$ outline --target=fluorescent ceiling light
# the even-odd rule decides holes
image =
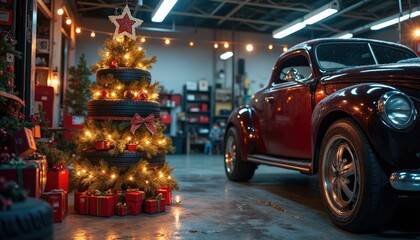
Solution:
[[[227,52],[226,52],[220,55],[220,59],[225,60],[226,60],[233,56],[233,52],[229,51]]]
[[[303,22],[296,22],[295,20],[295,22],[285,26],[285,27],[278,29],[273,31],[273,38],[281,39],[302,29],[307,25]]]
[[[348,39],[353,37],[353,34],[351,33],[346,33],[344,34],[340,35],[342,36],[338,36],[338,38],[343,39]]]
[[[282,38],[287,36],[306,27],[306,25],[310,25],[320,21],[338,12],[339,8],[339,4],[337,0],[335,0],[317,9],[306,15],[302,18],[298,19],[287,25],[278,29],[274,30],[272,34],[274,39],[275,38]]]
[[[162,22],[165,18],[169,12],[173,7],[176,4],[177,0],[161,0],[155,10],[153,11],[152,16],[152,21],[155,22]]]
[[[397,22],[402,22],[411,18],[413,18],[419,16],[420,16],[420,11],[416,11],[411,13],[403,15],[402,17],[395,17],[388,20],[378,21],[378,23],[370,27],[371,30],[377,30],[393,25],[399,23]]]
[[[309,25],[311,25],[324,19],[338,12],[339,8],[339,4],[338,1],[333,1],[329,3],[304,16],[304,22]]]

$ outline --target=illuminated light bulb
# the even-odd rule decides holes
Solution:
[[[80,170],[79,172],[78,170],[77,175],[79,175],[80,177],[81,173]]]
[[[216,50],[218,48],[218,44],[217,43],[213,43],[215,44],[213,45]]]
[[[114,98],[116,97],[116,93],[115,92],[111,92],[111,97],[115,97]]]
[[[144,182],[147,184],[150,182],[147,180]]]
[[[84,169],[83,168],[82,173],[86,173],[88,171]]]
[[[127,141],[131,141],[131,137],[127,137]]]
[[[142,51],[143,49],[143,48],[139,46],[138,49],[138,51]]]
[[[283,49],[283,53],[284,52],[288,51],[288,47],[286,46],[284,47],[283,47],[282,51]]]
[[[100,96],[102,94],[98,91],[96,92],[95,93],[96,96]]]
[[[125,55],[124,56],[125,59],[129,59],[129,54],[127,54]]]
[[[61,16],[62,15],[64,14],[64,9],[63,8],[59,8],[57,11],[57,14]]]
[[[129,179],[131,182],[133,179],[133,177],[130,176]]]
[[[268,47],[269,50],[272,50],[273,49],[273,45],[271,44],[269,44]]]
[[[143,171],[146,172],[147,170],[146,166],[144,169],[143,167]]]
[[[416,29],[414,32],[414,36],[416,37],[420,37],[420,29]]]
[[[119,84],[117,87],[117,90],[121,90],[122,88],[121,84],[120,86]]]
[[[107,51],[106,54],[107,57],[111,54]]]
[[[117,175],[113,174],[111,176],[112,179],[116,178],[116,176]]]
[[[225,42],[224,44],[224,48],[229,48],[229,43]]]
[[[177,204],[181,203],[182,200],[181,199],[179,195],[178,194],[175,198],[175,203]]]
[[[146,145],[149,145],[150,143],[150,141],[148,140],[146,140]]]
[[[140,41],[143,43],[146,42],[146,38],[144,37],[142,37]]]
[[[166,45],[168,45],[172,42],[168,39],[166,39],[165,42]]]
[[[96,33],[95,32],[91,32],[91,35],[89,36],[94,37],[96,36]]]
[[[253,51],[254,48],[252,44],[247,44],[246,46],[246,50],[249,52]]]
[[[79,27],[78,26],[75,30],[76,33],[81,33],[81,28]]]
[[[66,20],[66,24],[69,25],[71,25],[72,21],[70,18],[67,18]]]
[[[168,176],[168,179],[171,179],[171,176]]]
[[[159,178],[163,178],[164,177],[162,173],[161,175],[160,173]]]
[[[91,136],[91,135],[90,131],[85,131],[85,135],[87,136]]]
[[[105,170],[102,170],[102,173],[105,173]]]
[[[138,65],[139,68],[142,68],[143,66],[140,62]]]
[[[116,40],[118,41],[116,42],[121,42],[122,40],[121,36],[120,38],[119,36]]]
[[[112,139],[112,136],[110,135],[108,135],[108,139]]]
[[[189,46],[193,47],[194,46],[194,42],[192,41],[190,41],[189,44]]]

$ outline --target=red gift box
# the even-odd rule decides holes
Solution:
[[[55,191],[48,192],[44,192],[42,195],[42,199],[49,203],[52,207],[53,209],[53,213],[54,223],[58,223],[63,221],[66,215],[66,211],[67,203],[66,192],[62,190],[53,190]]]
[[[82,215],[89,215],[89,205],[90,207],[89,199],[89,195],[87,195],[83,193],[81,193],[78,197],[78,201],[76,202],[77,206],[77,212]]]
[[[47,162],[46,157],[45,155],[36,154],[29,156],[23,160],[28,163],[34,163],[38,165],[39,171],[39,185],[40,197],[42,194],[45,190],[45,188],[47,180],[47,176],[48,166]]]
[[[145,193],[142,191],[135,191],[131,192],[126,192],[125,197],[126,204],[128,208],[128,214],[131,215],[136,215],[141,214],[142,210],[142,203],[145,196]]]
[[[114,196],[109,195],[105,196],[98,196],[94,195],[89,197],[89,211],[90,215],[95,216],[109,217],[114,215]]]
[[[0,164],[0,176],[2,176],[8,181],[14,181],[22,188],[28,191],[28,196],[36,198],[40,198],[41,194],[40,193],[40,180],[39,169],[36,163],[27,163],[23,164]]]
[[[120,204],[122,205],[117,205],[116,208],[116,215],[122,216],[126,216],[128,213],[128,206],[126,205],[124,205]]]
[[[162,199],[146,199],[145,202],[145,212],[149,214],[157,213],[161,212],[165,212],[166,208],[166,201],[163,197]]]
[[[25,157],[32,154],[33,153],[37,150],[36,146],[32,132],[32,130],[27,128],[23,128],[16,132],[15,132],[8,142],[8,148],[10,149],[20,157],[24,158]]]
[[[172,118],[170,114],[166,113],[161,113],[160,115],[161,123],[164,124],[170,124],[172,122]]]
[[[137,145],[135,144],[127,144],[127,150],[132,151],[136,151],[137,149]]]
[[[171,205],[172,201],[172,188],[168,186],[163,186],[161,187],[156,192],[155,190],[155,195],[158,195],[160,193],[162,194],[162,198],[165,198],[166,200],[166,205]]]
[[[47,181],[45,189],[45,191],[50,191],[54,189],[63,189],[64,191],[68,191],[69,177],[69,171],[66,169],[62,170],[58,170],[60,171],[52,170],[48,170],[47,175]]]
[[[110,148],[110,143],[106,141],[99,141],[95,143],[95,150],[109,150]]]

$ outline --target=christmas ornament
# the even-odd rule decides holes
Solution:
[[[135,92],[131,90],[126,90],[124,93],[124,98],[127,99],[133,99],[135,96]]]
[[[110,95],[109,91],[105,90],[102,90],[101,93],[101,98],[104,99],[108,99]]]
[[[114,59],[110,61],[109,64],[109,68],[117,68],[118,66],[118,62]]]
[[[154,115],[152,114],[149,115],[145,118],[143,118],[137,113],[136,112],[131,122],[132,125],[130,131],[133,135],[139,126],[140,127],[141,124],[144,124],[148,130],[149,130],[152,135],[156,133],[157,130],[154,124]]]
[[[109,16],[110,21],[114,24],[115,24],[116,28],[113,36],[113,40],[121,36],[126,36],[134,40],[135,40],[136,36],[135,32],[135,28],[141,25],[143,21],[139,19],[132,17],[129,7],[126,5],[121,15],[119,16]]]
[[[138,99],[141,101],[147,101],[148,99],[148,94],[146,92],[142,91],[143,92],[138,92]]]
[[[10,65],[6,67],[6,70],[11,73],[14,73],[14,69],[13,65]]]

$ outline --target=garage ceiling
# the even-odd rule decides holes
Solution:
[[[120,10],[128,3],[133,16],[145,20],[142,26],[144,30],[167,31],[175,31],[182,26],[240,31],[245,31],[271,34],[273,30],[277,29],[297,19],[332,1],[330,0],[190,0],[179,0],[166,18],[163,23],[151,23],[151,14],[160,1],[138,0],[133,1],[119,0],[75,0],[72,5],[77,11],[79,19],[82,23],[84,18],[106,18],[110,15],[115,15],[116,8]],[[361,32],[368,30],[368,25],[387,17],[399,14],[400,10],[405,11],[413,11],[419,7],[419,0],[401,0],[401,8],[398,0],[341,0],[340,9],[337,14],[297,32],[293,35],[307,38],[328,37],[340,33],[357,29]],[[418,21],[416,18],[409,21]]]

